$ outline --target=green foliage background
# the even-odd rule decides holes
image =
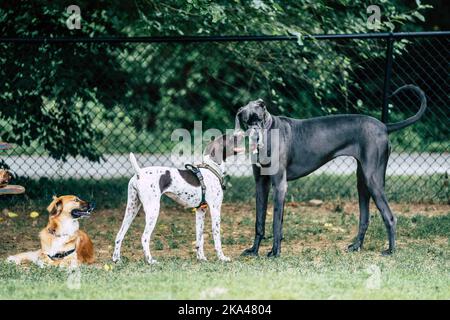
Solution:
[[[368,1],[359,0],[319,1],[210,1],[206,0],[166,1],[137,0],[132,2],[114,1],[78,1],[82,14],[82,30],[67,30],[66,23],[65,2],[23,1],[0,5],[0,35],[17,37],[86,37],[119,36],[292,34],[298,36],[298,42],[231,43],[198,45],[160,44],[90,44],[82,43],[60,44],[0,44],[0,111],[1,139],[27,147],[31,154],[35,148],[47,152],[56,159],[79,155],[97,161],[111,146],[125,150],[141,139],[169,141],[171,129],[177,127],[192,128],[194,120],[203,119],[203,126],[223,129],[232,127],[235,110],[250,99],[265,97],[275,114],[282,113],[295,117],[308,117],[332,113],[361,112],[376,115],[378,111],[366,100],[349,101],[344,104],[333,104],[351,88],[358,89],[361,85],[353,76],[362,61],[378,65],[384,63],[384,44],[377,41],[323,42],[311,41],[304,45],[301,35],[371,32],[366,26]],[[383,19],[378,31],[402,31],[417,30],[431,6],[418,1],[410,6],[401,1],[381,0]],[[125,123],[134,130],[124,133],[114,130]],[[400,55],[406,43],[398,43],[396,50]]]

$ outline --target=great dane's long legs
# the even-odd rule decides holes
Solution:
[[[202,208],[197,208],[196,213],[196,240],[197,258],[198,260],[202,260],[206,261],[207,260],[204,254],[204,234],[203,232],[204,228],[204,224],[206,209]]]
[[[113,257],[113,261],[116,262],[120,260],[120,256],[121,246],[126,233],[137,214],[141,206],[138,195],[137,190],[135,183],[136,183],[136,179],[134,176],[130,181],[128,187],[128,197],[126,210],[124,218],[120,229],[116,237],[115,241],[115,245]]]
[[[367,188],[361,165],[358,161],[357,174],[357,187],[359,199],[359,212],[360,210],[359,228],[358,233],[354,243],[350,244],[348,248],[349,251],[358,251],[362,248],[365,236],[369,223],[370,214],[369,211],[370,194],[368,188]]]
[[[160,207],[160,196],[153,195],[149,196],[147,195],[145,198],[141,199],[145,213],[145,227],[144,232],[142,236],[141,241],[143,248],[146,261],[151,264],[158,262],[152,258],[150,251],[150,239],[156,224],[159,213]]]
[[[258,255],[259,247],[261,242],[264,237],[265,233],[265,226],[267,209],[269,190],[270,192],[270,177],[267,175],[255,175],[256,189],[256,211],[255,234],[254,245],[250,248],[245,250],[241,255],[248,256],[254,256]]]
[[[279,256],[281,251],[282,229],[283,216],[284,212],[284,206],[285,198],[287,190],[287,185],[286,172],[284,171],[283,173],[276,175],[272,177],[272,183],[274,187],[274,202],[273,225],[273,246],[271,250],[268,254],[268,257]]]
[[[385,194],[383,189],[378,187],[377,183],[374,183],[374,186],[369,185],[369,189],[375,202],[377,207],[380,211],[388,233],[389,248],[382,253],[385,255],[390,254],[395,251],[395,241],[396,221],[395,217],[394,217],[390,208]]]
[[[388,150],[388,146],[382,151],[374,168],[363,168],[366,184],[371,195],[375,203],[381,214],[387,230],[389,243],[389,248],[382,253],[385,255],[392,254],[395,250],[395,242],[396,220],[390,208],[384,191],[385,181],[385,175],[389,151]]]

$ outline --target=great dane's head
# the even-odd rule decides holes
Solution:
[[[270,115],[266,108],[265,102],[261,99],[257,100],[251,101],[246,105],[238,110],[235,120],[235,130],[239,131],[241,127],[245,130],[258,129],[264,129],[270,119]]]
[[[261,174],[273,174],[278,168],[278,152],[279,140],[278,129],[273,129],[274,118],[271,115],[267,110],[265,102],[261,99],[257,99],[240,108],[236,114],[234,135],[242,134],[249,137],[249,150],[251,157],[252,163],[262,168],[267,169],[266,172],[261,171]]]

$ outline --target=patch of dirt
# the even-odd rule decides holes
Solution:
[[[316,206],[312,206],[306,202],[290,202],[286,203],[286,208],[295,208],[296,211],[314,211],[318,214],[328,214],[331,212],[342,212],[352,214],[359,214],[359,207],[358,202],[342,201],[329,201],[318,207]],[[435,216],[450,213],[450,205],[440,204],[419,204],[397,203],[391,203],[389,204],[394,214],[407,215],[416,215],[416,214],[428,216]],[[372,200],[370,206],[370,213],[378,213],[378,210]]]
[[[289,201],[286,205],[284,235],[288,238],[283,241],[282,247],[283,253],[299,254],[306,249],[327,249],[335,247],[344,250],[357,233],[359,211],[357,202],[326,202],[319,206],[312,206],[307,203]],[[163,207],[160,214],[151,242],[152,255],[157,259],[161,257],[195,258],[195,215],[191,210],[178,207]],[[225,203],[222,207],[222,241],[224,253],[235,260],[245,248],[251,246],[254,237],[255,205]],[[38,233],[46,225],[47,215],[43,213],[38,219],[31,219],[27,212],[17,211],[19,217],[11,218],[2,215],[0,222],[0,259],[4,259],[9,255],[20,252],[39,249]],[[87,232],[94,242],[98,266],[110,263],[116,234],[120,227],[124,213],[124,208],[94,211],[92,218],[80,221],[81,229]],[[144,228],[144,217],[142,209],[130,228],[122,245],[122,256],[134,261],[143,260],[143,253],[140,239]],[[434,216],[448,214],[450,210],[450,205],[402,204],[391,204],[392,208],[396,215],[419,215]],[[205,224],[205,251],[209,260],[215,260],[210,218],[207,213]],[[272,213],[273,208],[269,207],[267,215],[266,232],[267,239],[263,241],[260,251],[261,256],[270,251],[272,239],[271,235]],[[423,240],[401,238],[398,244],[416,242]],[[378,214],[376,209],[372,204],[370,213]],[[448,239],[436,238],[436,242],[443,243]],[[338,224],[343,218],[345,223]]]

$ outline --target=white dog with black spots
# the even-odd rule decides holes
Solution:
[[[206,207],[199,207],[202,197],[201,185],[197,177],[189,170],[183,170],[170,167],[153,166],[144,168],[140,168],[134,155],[130,152],[130,160],[136,173],[130,180],[128,186],[128,199],[124,218],[120,229],[116,237],[113,258],[114,263],[119,261],[121,256],[121,245],[125,235],[142,205],[145,215],[145,229],[141,239],[146,261],[150,264],[157,263],[150,253],[150,239],[158,218],[160,209],[160,200],[162,195],[166,195],[187,208],[196,208],[196,247],[198,260],[207,260],[204,251],[204,238],[203,234],[205,214],[209,207],[211,216],[214,245],[219,261],[231,261],[222,251],[220,226],[221,220],[221,208],[223,197],[223,190],[219,177],[207,168],[199,168],[203,177],[206,188],[205,195]],[[205,150],[204,162],[216,168],[223,168],[223,162],[229,156],[239,154],[245,149],[238,147],[242,136],[228,136],[224,135],[210,143]]]

